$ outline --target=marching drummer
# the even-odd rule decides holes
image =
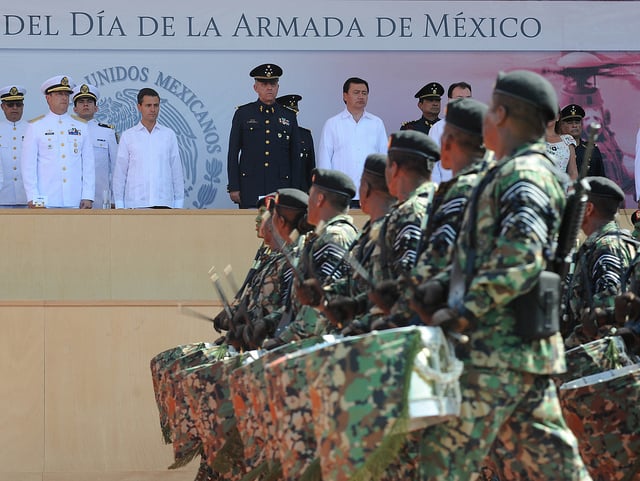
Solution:
[[[308,228],[304,220],[307,212],[308,200],[308,195],[300,190],[293,188],[280,188],[277,192],[270,209],[270,214],[266,220],[271,231],[274,249],[273,257],[266,265],[256,285],[258,297],[254,303],[254,308],[248,311],[248,316],[250,320],[245,327],[243,337],[247,343],[253,348],[261,346],[266,337],[273,337],[278,326],[282,327],[284,317],[291,305],[292,274],[291,267],[286,258],[293,259],[298,256],[297,241],[293,233],[305,234]]]
[[[538,281],[558,233],[565,202],[564,189],[545,153],[543,139],[546,123],[555,118],[558,102],[553,86],[538,74],[526,70],[498,74],[488,112],[484,117],[483,132],[486,147],[494,151],[496,162],[479,183],[467,207],[454,252],[452,268],[433,279],[434,307],[446,303],[449,307],[437,310],[429,320],[429,324],[468,334],[469,342],[459,355],[464,362],[464,370],[460,380],[462,391],[461,417],[427,428],[421,443],[421,479],[448,481],[468,480],[489,453],[502,469],[517,479],[545,479],[583,481],[590,480],[579,453],[576,440],[564,421],[552,375],[564,371],[563,341],[560,332],[532,340],[525,337],[517,322],[514,306]]]
[[[360,207],[369,217],[349,255],[352,262],[356,263],[364,272],[351,271],[346,279],[334,283],[326,289],[328,297],[324,306],[324,312],[332,323],[338,328],[343,328],[342,334],[351,335],[363,333],[369,330],[368,322],[362,322],[360,318],[372,308],[373,304],[369,299],[367,294],[370,287],[369,283],[373,275],[373,260],[379,236],[387,214],[393,206],[395,199],[390,193],[386,182],[385,175],[387,160],[386,154],[373,153],[367,156],[360,179],[359,194]]]
[[[323,169],[318,168],[313,170],[311,187],[309,191],[307,222],[317,228],[306,237],[297,269],[299,278],[294,281],[294,292],[293,321],[276,337],[265,342],[264,347],[269,349],[288,342],[322,334],[327,328],[326,321],[312,308],[317,307],[322,299],[321,285],[346,275],[349,268],[345,260],[345,254],[358,235],[358,229],[354,226],[352,218],[348,214],[350,204],[356,192],[355,186],[349,176],[337,170]]]
[[[262,231],[263,216],[267,211],[267,205],[275,198],[275,192],[259,198],[257,205],[257,214],[255,218],[255,228],[257,237],[262,241],[255,254],[251,267],[246,275],[242,285],[234,295],[234,297],[230,303],[230,312],[233,314],[244,292],[246,287],[267,259],[271,252],[270,246],[264,241],[264,237]],[[230,326],[230,320],[225,309],[223,309],[215,316],[213,323],[215,330],[221,330],[228,331]]]
[[[425,237],[428,239],[424,250],[411,273],[413,285],[417,285],[416,290],[405,290],[404,300],[409,302],[410,306],[420,314],[422,310],[422,284],[449,266],[453,255],[453,249],[461,227],[463,215],[474,188],[487,169],[489,156],[485,148],[482,133],[482,123],[487,110],[486,105],[472,98],[452,100],[448,105],[445,125],[442,136],[441,153],[441,165],[453,173],[452,180],[440,183],[435,198]]]
[[[424,246],[424,231],[427,224],[429,210],[434,198],[436,185],[430,181],[431,172],[434,164],[440,159],[440,149],[433,139],[422,132],[407,130],[394,133],[390,136],[386,174],[389,190],[398,200],[383,226],[384,235],[378,240],[379,254],[374,257],[374,277],[377,283],[371,294],[375,303],[385,314],[389,314],[399,295],[397,278],[408,276]],[[406,312],[395,312],[393,322],[388,322],[389,316],[385,320],[379,319],[371,326],[378,329],[395,325],[406,325],[409,317]]]
[[[615,220],[619,206],[624,200],[625,194],[616,183],[605,177],[586,177],[590,189],[581,228],[587,237],[578,250],[576,257],[576,266],[568,287],[568,298],[564,331],[568,334],[565,343],[568,348],[590,341],[607,334],[613,322],[614,298],[622,292],[624,276],[640,245],[626,229],[620,228]]]

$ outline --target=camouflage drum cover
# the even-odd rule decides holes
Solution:
[[[313,420],[311,402],[309,395],[309,384],[318,373],[309,378],[305,369],[306,362],[305,355],[307,349],[315,349],[312,347],[298,350],[295,354],[280,356],[275,360],[265,365],[264,373],[271,412],[271,418],[274,424],[276,436],[275,440],[282,469],[284,480],[298,480],[304,475],[317,458],[317,444],[313,427]]]
[[[183,378],[185,400],[190,407],[191,415],[195,422],[197,434],[203,444],[203,456],[210,467],[222,475],[221,479],[239,479],[244,471],[242,460],[243,456],[243,449],[237,430],[228,382],[230,373],[241,365],[244,353],[195,368],[188,369]]]
[[[447,344],[440,328],[418,327],[407,327],[371,333],[342,340],[313,351],[306,355],[306,367],[312,406],[313,422],[321,462],[322,478],[338,481],[378,478],[394,459],[407,440],[412,427],[410,417],[410,391],[418,355],[422,353],[422,357],[437,356],[441,374],[450,369],[448,355],[441,359],[440,347]],[[459,412],[460,395],[458,381],[462,368],[460,361],[455,360],[458,364],[452,378],[457,398],[452,415]],[[432,389],[420,401],[444,402]],[[431,413],[443,420],[444,411],[437,410]]]
[[[271,462],[279,460],[279,451],[274,441],[277,435],[275,426],[272,420],[264,373],[265,366],[279,357],[320,342],[322,338],[311,338],[299,342],[286,344],[271,351],[253,352],[246,358],[245,364],[232,372],[230,378],[230,386],[238,430],[242,439],[244,447],[245,464],[249,470],[257,468],[264,462]]]
[[[254,469],[265,459],[264,450],[267,445],[267,425],[271,423],[266,394],[263,392],[265,388],[262,372],[265,359],[268,355],[262,355],[257,351],[251,351],[244,364],[232,372],[229,381],[231,396],[238,430],[243,441],[244,459],[247,469]]]
[[[634,361],[627,353],[626,347],[621,337],[617,336],[612,336],[600,339],[584,344],[578,346],[566,351],[565,355],[567,367],[567,372],[557,377],[563,383],[601,372],[634,364]]]
[[[175,420],[180,417],[181,405],[185,402],[183,397],[177,398],[175,392],[184,370],[194,366],[198,366],[211,361],[211,351],[216,351],[220,348],[217,346],[209,346],[199,350],[195,350],[186,355],[176,359],[171,362],[166,366],[162,382],[160,386],[160,396],[163,403],[163,409],[166,414],[168,432],[172,443],[175,439]]]
[[[198,434],[196,426],[196,420],[193,415],[194,407],[192,400],[187,394],[188,387],[184,378],[192,372],[207,368],[211,363],[233,355],[228,352],[227,346],[213,346],[191,354],[192,358],[187,367],[175,370],[171,375],[169,388],[166,395],[167,403],[174,406],[173,415],[169,417],[169,425],[171,433],[174,455],[174,462],[169,469],[175,469],[183,466],[190,462],[196,455],[202,453],[202,441]]]
[[[168,421],[168,416],[165,408],[163,388],[166,384],[166,378],[171,365],[174,361],[190,354],[212,346],[212,344],[201,342],[190,344],[182,345],[169,349],[158,354],[150,361],[150,366],[152,377],[153,386],[156,402],[159,412],[160,424],[164,441],[167,445],[172,442]]]
[[[578,440],[580,453],[594,481],[640,481],[640,363],[585,377],[562,385],[559,392],[563,414],[569,426]]]

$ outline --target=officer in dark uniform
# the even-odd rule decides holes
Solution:
[[[418,108],[422,111],[423,115],[420,119],[414,121],[404,122],[399,130],[416,130],[428,134],[431,127],[440,120],[439,116],[441,107],[441,98],[444,93],[444,89],[442,85],[436,82],[431,82],[423,87],[413,96],[418,99]]]
[[[576,153],[576,160],[578,171],[580,171],[585,153],[587,142],[581,138],[583,127],[582,123],[585,116],[585,112],[583,108],[576,104],[569,104],[561,110],[560,121],[560,129],[561,133],[571,135],[576,141],[577,145],[575,149]],[[593,149],[586,176],[596,176],[605,177],[605,172],[602,155],[596,144]]]
[[[299,125],[300,156],[301,166],[301,173],[302,177],[298,188],[306,192],[311,184],[311,174],[316,165],[314,145],[311,130],[310,130]],[[296,117],[299,112],[298,102],[302,100],[302,96],[296,94],[292,94],[279,97],[275,100],[280,104],[296,113]]]
[[[274,64],[263,64],[253,69],[249,75],[255,79],[254,89],[258,96],[258,100],[237,108],[233,118],[229,141],[228,160],[228,190],[231,200],[242,208],[256,208],[258,197],[285,187],[296,187],[300,184],[299,139],[299,131],[295,113],[276,102],[279,78],[282,74],[282,69]]]

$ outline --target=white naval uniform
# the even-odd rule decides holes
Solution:
[[[87,128],[87,123],[77,117],[67,114],[59,115],[49,112],[44,116],[30,121],[25,133],[21,161],[24,184],[28,202],[39,196],[47,196],[46,207],[59,207],[78,208],[82,199],[95,200],[95,174],[93,146]]]
[[[110,205],[113,201],[112,186],[112,175],[117,154],[117,143],[115,133],[113,129],[92,119],[87,122],[90,136],[93,146],[95,165],[95,195],[93,209],[101,209],[106,200]]]
[[[24,119],[14,123],[14,122],[4,121],[0,122],[0,160],[2,164],[2,168],[0,171],[1,188],[0,186],[0,206],[26,205],[27,201],[22,178],[21,162],[22,140],[28,124]]]

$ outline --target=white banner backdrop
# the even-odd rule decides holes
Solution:
[[[600,141],[609,169],[616,170],[630,199],[633,195],[633,159],[639,116],[633,106],[640,104],[640,54],[634,51],[633,33],[640,15],[639,2],[539,2],[323,1],[273,2],[268,7],[257,1],[234,2],[219,6],[201,0],[149,7],[115,0],[106,9],[78,9],[77,3],[61,0],[56,5],[14,4],[0,13],[0,38],[4,68],[0,73],[0,86],[14,83],[26,85],[25,118],[32,118],[46,111],[46,104],[39,88],[43,80],[57,74],[68,74],[77,82],[91,82],[101,90],[98,118],[122,131],[138,122],[134,96],[144,85],[157,89],[162,99],[160,122],[174,129],[178,135],[185,170],[186,208],[233,208],[226,192],[226,156],[230,123],[236,106],[255,100],[249,71],[259,63],[276,63],[284,69],[279,94],[298,93],[304,97],[300,104],[299,124],[311,129],[317,142],[324,120],[343,109],[341,90],[345,78],[356,76],[369,80],[371,93],[367,109],[382,118],[389,133],[398,129],[402,122],[420,117],[413,94],[430,80],[447,85],[464,79],[472,84],[474,97],[487,102],[497,71],[519,68],[533,69],[547,76],[558,89],[562,103],[583,102],[607,127]],[[590,52],[570,52],[582,48]]]
[[[113,0],[106,6],[88,8],[88,3],[60,0],[53,3],[31,2],[13,3],[3,9],[0,19],[0,35],[7,46],[21,48],[197,50],[530,50],[626,50],[636,48],[632,33],[640,18],[636,2],[476,1],[435,1],[279,0],[267,3],[251,0],[218,3],[195,0],[154,3]]]

